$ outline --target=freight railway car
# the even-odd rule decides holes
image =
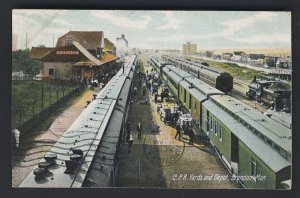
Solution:
[[[117,165],[119,157],[119,153],[120,147],[124,141],[124,126],[127,116],[130,95],[130,91],[132,86],[133,73],[135,69],[137,56],[133,56],[124,64],[124,73],[122,68],[108,83],[100,93],[96,95],[94,99],[79,116],[66,132],[49,151],[41,161],[28,175],[22,182],[20,187],[59,187],[68,188],[90,186],[113,186],[115,177],[117,173]]]
[[[184,105],[192,114],[193,119],[199,123],[199,127],[205,132],[222,160],[231,173],[235,176],[233,178],[240,181],[245,187],[250,188],[276,189],[281,188],[282,183],[291,179],[291,130],[269,118],[258,111],[242,103],[195,78],[186,72],[172,66],[166,64],[163,68],[163,77],[168,83],[170,87]]]
[[[176,66],[181,69],[184,70],[192,75],[197,78],[207,83],[225,93],[226,93],[230,92],[233,88],[233,78],[230,74],[226,72],[222,72],[214,68],[207,66],[207,64],[199,63],[201,62],[187,60],[182,58],[178,58],[166,55],[163,55],[162,58],[165,61],[171,64]]]

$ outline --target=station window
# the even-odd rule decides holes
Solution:
[[[257,174],[257,165],[255,160],[253,158],[251,161],[251,174],[252,176],[256,176]]]
[[[49,68],[49,72],[48,70],[49,75],[53,75],[54,73],[54,69],[53,68]]]

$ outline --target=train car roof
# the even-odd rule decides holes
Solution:
[[[165,71],[171,71],[175,73],[182,78],[185,78],[192,77],[192,75],[172,65],[168,65],[170,64],[166,65],[165,66],[163,69]]]
[[[133,76],[133,71],[130,75],[131,79],[126,79],[126,81],[119,96],[123,100],[118,100],[109,122],[97,151],[97,156],[92,163],[90,171],[85,181],[85,185],[93,187],[93,185],[98,186],[105,187],[109,186],[110,174],[113,169],[114,164],[114,160],[116,153],[117,149],[117,145],[119,140],[122,124],[115,124],[121,121],[125,113],[126,105],[127,98],[129,97],[129,93],[131,84],[131,80]],[[103,167],[101,170],[101,165]]]
[[[217,94],[224,94],[224,93],[217,89],[200,80],[196,78],[187,78],[186,80],[185,78],[185,83],[186,81],[189,85],[192,84],[195,90],[198,90],[196,91],[200,92],[206,96]],[[191,90],[190,88],[189,90]]]
[[[96,97],[83,111],[69,128],[50,150],[47,154],[53,153],[57,155],[57,166],[54,168],[49,168],[53,175],[52,179],[48,178],[44,178],[40,180],[37,180],[32,170],[26,178],[21,183],[20,187],[63,187],[67,188],[74,187],[80,187],[83,182],[101,139],[108,124],[116,103],[117,96],[120,92],[123,85],[126,79],[126,73],[125,75],[121,68],[117,74],[116,74]],[[74,175],[70,174],[65,174],[66,167],[65,160],[70,160],[71,149],[80,149],[83,151],[84,161],[78,168],[78,172]],[[129,75],[131,69],[130,63],[134,63],[135,57],[132,57],[126,67]],[[34,169],[38,167],[39,166],[35,166]],[[42,163],[45,160],[41,160]],[[104,95],[108,97],[103,97]]]
[[[275,121],[263,114],[257,110],[250,107],[245,104],[238,101],[226,95],[220,96],[210,96],[213,100],[228,110],[232,112],[242,120],[272,141],[291,154],[291,136],[292,134],[290,129]]]
[[[208,101],[203,102],[203,106],[210,112],[218,118],[221,122],[225,124],[226,127],[256,155],[275,172],[279,171],[286,167],[290,166],[292,164],[288,160],[283,157],[269,146],[262,140],[255,135],[247,128],[240,123],[232,117],[227,114],[224,110],[220,108],[214,103],[210,100],[206,100]]]
[[[163,71],[167,73],[169,78],[171,78],[177,85],[181,80],[182,82],[183,78],[172,70],[168,69],[170,68],[165,67],[164,66]]]

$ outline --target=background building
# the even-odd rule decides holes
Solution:
[[[120,38],[116,38],[116,52],[117,56],[122,57],[126,56],[128,54],[129,50],[128,43],[127,38],[126,40],[124,33],[123,35],[122,33]]]
[[[197,53],[197,44],[192,44],[189,42],[185,43],[187,44],[183,44],[182,48],[182,52],[183,54],[188,55],[192,54]]]

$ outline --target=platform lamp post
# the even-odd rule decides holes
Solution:
[[[44,93],[43,95],[44,89],[43,83],[43,79],[41,76],[41,110],[43,110],[44,106],[43,99],[44,101]]]
[[[93,65],[89,64],[90,70],[91,81],[90,79],[91,83],[92,81],[92,66]]]

